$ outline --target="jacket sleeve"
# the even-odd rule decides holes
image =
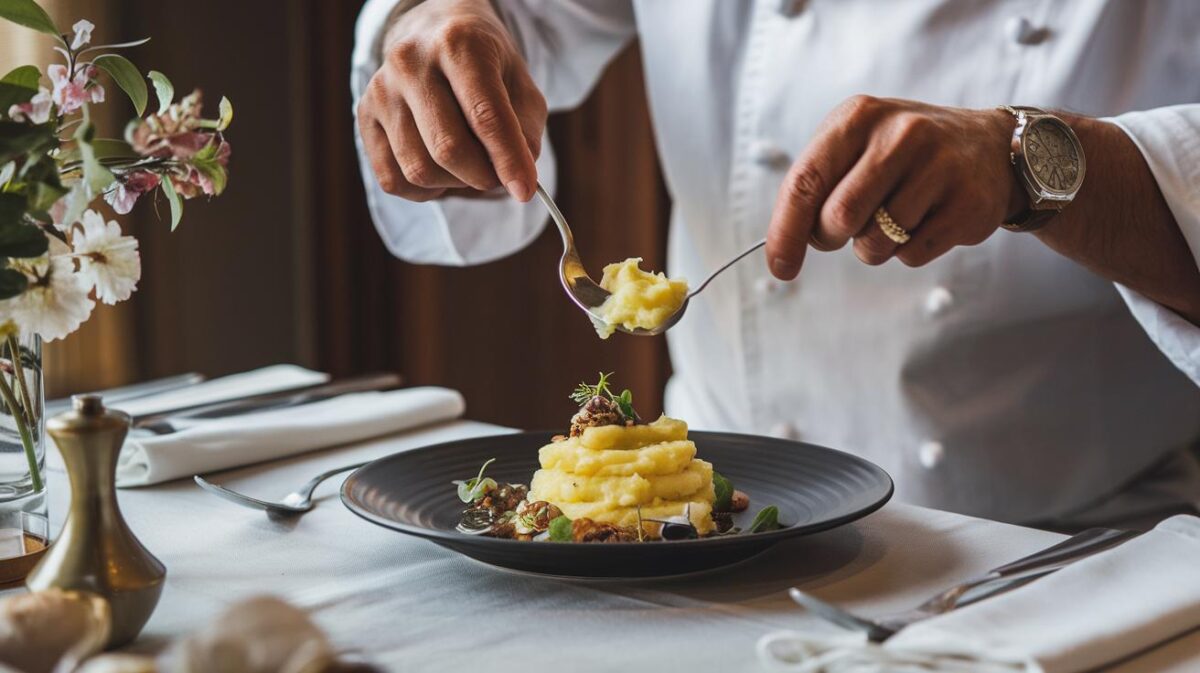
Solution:
[[[535,199],[524,205],[508,197],[493,199],[446,198],[423,203],[410,202],[382,191],[366,157],[356,123],[355,136],[368,205],[374,223],[390,253],[409,262],[460,266],[483,263],[520,251],[537,237],[547,221],[546,209]],[[609,61],[634,35],[633,9],[627,0],[498,0],[494,3],[525,57],[531,74],[553,112],[577,106],[588,94]],[[355,112],[370,79],[380,66],[378,45],[389,13],[398,0],[368,0],[358,17],[351,81]],[[536,162],[539,179],[549,192],[556,192],[554,152],[547,138],[543,138],[542,153]]]
[[[1126,114],[1110,119],[1127,133],[1142,153],[1189,247],[1193,258],[1200,269],[1200,104],[1188,104]],[[1117,288],[1134,316],[1161,351],[1196,384],[1200,386],[1200,329],[1171,310],[1118,283]]]

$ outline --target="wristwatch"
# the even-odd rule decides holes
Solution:
[[[1081,187],[1086,171],[1086,162],[1080,141],[1069,125],[1061,119],[1038,108],[1023,106],[999,106],[1018,120],[1012,136],[1010,157],[1018,179],[1029,196],[1029,206],[1001,226],[1011,231],[1026,232],[1040,228],[1072,202]]]

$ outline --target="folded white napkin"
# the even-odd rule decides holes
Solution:
[[[182,388],[153,395],[115,403],[110,406],[135,416],[151,414],[186,407],[219,402],[242,397],[294,389],[323,383],[331,379],[328,374],[289,364],[279,364],[210,380]]]
[[[296,407],[214,419],[190,419],[173,423],[179,430],[171,434],[152,436],[130,436],[122,449],[117,469],[117,485],[121,487],[142,486],[193,475],[250,464],[363,440],[458,417],[466,407],[460,393],[445,388],[423,387],[391,391],[357,393]]]
[[[1200,517],[1176,516],[1161,523],[1157,528],[1118,547],[1077,562],[1056,573],[1009,592],[910,626],[880,645],[870,644],[859,634],[829,637],[788,631],[769,634],[758,643],[759,658],[769,669],[815,673],[927,673],[931,671],[968,671],[984,673],[1074,673],[1112,663],[1200,626],[1200,574],[1195,565],[1200,556]]]

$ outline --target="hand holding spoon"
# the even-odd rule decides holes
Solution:
[[[564,248],[559,270],[560,280],[569,298],[593,320],[602,323],[606,322],[597,311],[611,294],[592,280],[583,265],[574,243],[572,232],[560,210],[542,186],[538,184],[536,194],[546,206],[562,237]],[[627,334],[652,336],[662,334],[679,321],[685,312],[691,299],[705,289],[715,277],[749,254],[765,245],[767,240],[763,239],[741,252],[714,271],[696,287],[690,291],[678,309],[658,326],[652,329],[628,329],[617,324],[616,329]]]

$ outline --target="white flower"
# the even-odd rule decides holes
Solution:
[[[35,124],[43,124],[49,121],[52,108],[52,99],[51,92],[44,87],[39,87],[39,92],[32,97],[27,103],[12,105],[7,112],[12,121],[22,122],[27,120]]]
[[[90,288],[75,270],[75,264],[64,244],[52,237],[48,254],[32,260],[11,260],[11,267],[25,273],[29,279],[29,286],[21,295],[0,302],[0,321],[13,320],[24,332],[37,334],[47,341],[63,338],[77,329],[90,315],[95,303],[88,295]]]
[[[97,299],[108,304],[114,304],[129,298],[135,289],[141,273],[140,255],[138,249],[138,242],[134,237],[122,235],[120,227],[115,221],[106,222],[100,214],[88,209],[81,218],[80,227],[72,237],[73,250],[80,263],[79,274],[85,283],[95,288]]]
[[[73,25],[74,35],[71,46],[71,50],[77,50],[86,45],[91,41],[92,32],[95,27],[91,22],[85,19],[82,19]]]

